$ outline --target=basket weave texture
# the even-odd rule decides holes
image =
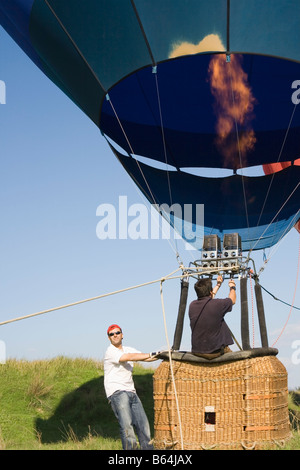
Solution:
[[[172,361],[172,366],[176,392],[176,396],[169,361],[163,361],[155,371],[153,388],[154,394],[154,434],[155,449],[182,449],[182,440],[184,449],[256,449],[281,445],[290,437],[290,429],[288,409],[288,401],[287,372],[282,363],[274,356],[267,356],[219,364],[207,363],[192,363]]]

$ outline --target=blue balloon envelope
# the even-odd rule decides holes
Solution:
[[[299,218],[300,144],[300,112],[297,106],[300,96],[300,6],[299,0],[251,0],[215,0],[211,2],[196,0],[65,0],[0,0],[0,23],[38,67],[79,106],[99,128],[122,165],[147,198],[191,245],[199,249],[203,246],[198,227],[203,223],[197,219],[197,207],[204,207],[204,234],[217,234],[222,240],[225,233],[239,232],[244,250],[260,249],[272,246],[293,227]],[[247,177],[247,169],[260,166],[261,174]]]

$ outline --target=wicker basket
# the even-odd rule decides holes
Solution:
[[[154,424],[156,449],[182,449],[182,442],[184,449],[255,449],[280,445],[290,437],[290,430],[287,399],[287,372],[282,363],[275,356],[266,356],[226,363],[186,363],[172,360],[172,367],[176,390],[175,394],[169,361],[163,361],[154,373],[154,405],[155,415]]]

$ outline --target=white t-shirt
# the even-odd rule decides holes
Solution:
[[[119,390],[123,390],[135,392],[135,388],[132,375],[133,362],[129,361],[120,363],[119,360],[122,355],[126,353],[137,353],[141,352],[131,347],[123,346],[121,350],[117,348],[111,344],[107,349],[105,354],[104,361],[104,385],[107,398],[112,395],[115,391]]]

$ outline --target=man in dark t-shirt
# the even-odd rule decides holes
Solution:
[[[231,279],[229,283],[230,292],[227,299],[213,299],[223,280],[222,276],[218,276],[217,284],[213,290],[211,278],[205,278],[198,280],[194,287],[198,298],[190,304],[189,311],[190,324],[192,332],[192,353],[206,358],[211,359],[218,357],[226,352],[230,352],[228,345],[233,344],[232,335],[224,319],[225,314],[231,311],[236,301],[236,289],[235,282]]]

